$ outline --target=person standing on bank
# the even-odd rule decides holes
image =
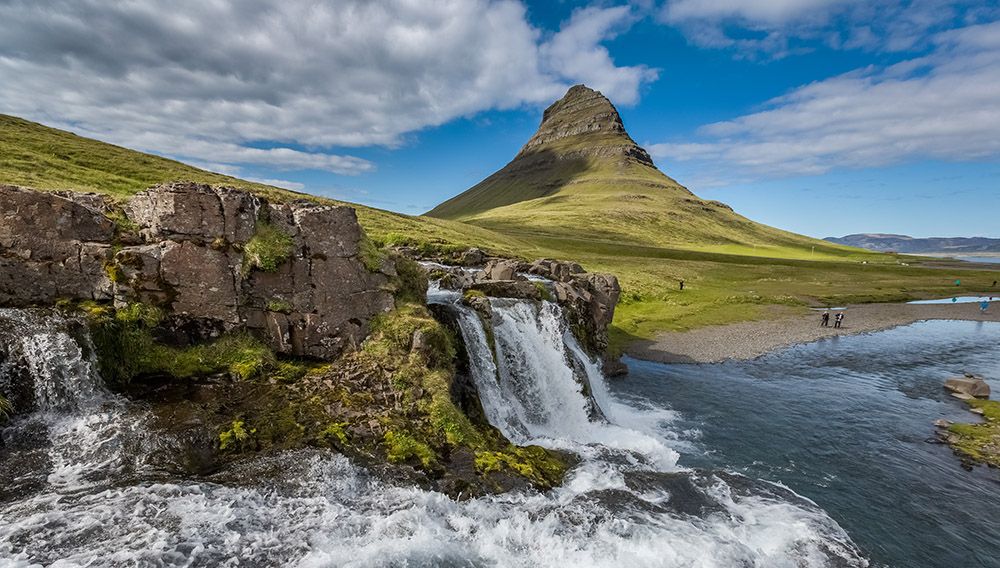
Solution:
[[[680,290],[684,290],[685,283],[684,280],[680,280],[679,283],[679,288]]]
[[[829,325],[830,314],[829,310],[825,310],[821,317],[821,327],[828,327]]]
[[[842,323],[844,316],[843,312],[839,312],[836,316],[835,318],[835,322],[834,327],[836,328],[840,328],[842,327]]]

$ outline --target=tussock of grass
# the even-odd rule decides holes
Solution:
[[[294,242],[291,236],[285,233],[275,226],[268,223],[260,223],[256,226],[254,235],[244,246],[244,270],[247,274],[251,269],[258,269],[265,272],[274,272],[285,262],[290,258],[294,250]]]

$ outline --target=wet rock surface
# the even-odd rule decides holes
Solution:
[[[188,330],[206,329],[216,331],[248,330],[265,339],[276,352],[291,355],[330,358],[358,345],[365,336],[370,318],[393,307],[393,296],[387,286],[394,267],[384,262],[378,271],[369,270],[361,256],[362,230],[352,208],[300,202],[276,205],[242,190],[191,183],[158,185],[136,195],[118,211],[98,195],[66,195],[0,185],[0,306],[50,305],[62,300],[114,301],[119,307],[135,301],[163,308],[168,316],[167,328],[185,323]],[[272,255],[262,267],[250,262],[248,248],[257,247]],[[267,228],[271,243],[260,237],[262,227]],[[191,336],[191,342],[208,338]],[[201,320],[202,325],[186,325]]]
[[[983,377],[969,373],[967,373],[963,376],[950,378],[945,381],[944,387],[948,390],[952,392],[954,396],[961,398],[989,398],[990,394],[990,387],[986,382]]]

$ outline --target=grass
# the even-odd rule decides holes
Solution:
[[[275,272],[285,262],[290,258],[294,250],[294,243],[292,237],[269,223],[259,223],[255,228],[254,234],[244,247],[244,270],[249,274],[249,270],[256,269],[266,272]]]
[[[970,406],[983,411],[984,422],[977,424],[954,424],[949,427],[949,443],[955,450],[977,462],[983,463],[996,467],[1000,467],[1000,402],[988,400],[972,399],[967,401]]]

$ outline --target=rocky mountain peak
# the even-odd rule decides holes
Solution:
[[[567,148],[573,148],[575,153],[592,155],[629,157],[646,165],[654,166],[649,154],[634,142],[626,131],[618,111],[607,97],[599,92],[581,84],[570,88],[564,96],[546,109],[539,128],[517,156],[521,157],[547,150],[563,151]]]

